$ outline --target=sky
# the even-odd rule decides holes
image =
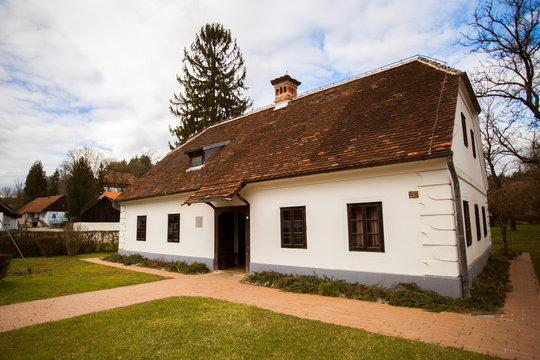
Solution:
[[[455,68],[470,72],[478,65],[478,59],[457,43],[476,4],[467,0],[440,1],[436,0],[276,1],[177,0],[173,1],[99,0],[39,0],[0,0],[0,188],[13,186],[17,180],[24,182],[30,166],[40,159],[49,176],[67,158],[67,151],[87,145],[100,150],[106,159],[119,160],[146,153],[158,161],[169,152],[168,142],[173,140],[168,129],[179,122],[168,111],[169,99],[180,89],[175,76],[180,72],[184,48],[190,46],[201,27],[207,23],[217,22],[230,29],[243,54],[247,70],[247,94],[254,102],[254,109],[273,103],[273,88],[269,81],[286,73],[302,82],[298,90],[302,93],[419,54],[438,59]]]

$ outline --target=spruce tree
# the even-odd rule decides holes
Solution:
[[[47,196],[48,192],[47,185],[46,174],[43,168],[41,161],[36,161],[30,168],[26,178],[24,190],[25,198],[25,202],[29,202],[35,199],[35,198]]]
[[[233,41],[230,30],[224,28],[221,24],[214,23],[203,26],[188,50],[184,47],[184,55],[182,71],[182,76],[177,75],[177,80],[182,89],[171,98],[169,109],[174,116],[180,120],[180,124],[173,128],[169,127],[169,131],[176,138],[174,143],[168,142],[171,150],[182,144],[191,136],[198,133],[208,126],[223,120],[240,115],[252,104],[251,98],[243,96],[243,90],[247,89],[244,83],[246,76],[246,70],[243,57],[235,39]]]
[[[88,161],[85,157],[81,157],[73,161],[71,169],[65,181],[67,199],[68,215],[71,217],[77,217],[90,207],[97,197],[99,190],[91,167]]]
[[[54,196],[59,194],[59,193],[60,174],[58,169],[56,169],[52,176],[51,175],[48,179],[48,195],[50,196]]]

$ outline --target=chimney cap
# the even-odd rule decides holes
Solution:
[[[271,84],[275,86],[276,85],[284,82],[289,81],[295,85],[296,86],[298,86],[302,83],[297,80],[292,78],[288,75],[283,75],[285,76],[282,76],[273,80],[271,80]]]

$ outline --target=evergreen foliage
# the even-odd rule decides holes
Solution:
[[[57,168],[54,173],[48,179],[48,195],[50,196],[54,196],[59,194],[60,174],[59,170]]]
[[[140,156],[136,156],[132,158],[128,162],[124,159],[120,161],[113,161],[108,164],[106,168],[106,172],[117,172],[128,173],[133,175],[138,178],[145,174],[149,170],[153,167],[152,161],[149,155],[144,154]]]
[[[70,172],[66,178],[66,189],[68,213],[69,217],[77,217],[90,207],[97,197],[99,190],[96,179],[93,174],[92,169],[86,157],[81,157],[73,161]]]
[[[28,173],[26,179],[24,190],[25,196],[25,200],[27,203],[35,199],[35,198],[47,196],[48,192],[47,185],[46,174],[43,168],[41,161],[36,161],[30,168]]]
[[[226,29],[220,24],[212,23],[202,27],[191,45],[189,52],[185,47],[182,71],[182,76],[177,75],[177,80],[182,89],[171,98],[169,109],[174,116],[180,120],[180,124],[174,128],[169,127],[170,133],[176,138],[174,143],[169,142],[169,146],[172,150],[182,144],[191,136],[200,132],[208,126],[229,118],[241,115],[252,103],[252,99],[243,96],[242,91],[247,89],[244,83],[246,75],[244,60],[236,41],[232,39],[230,30]]]

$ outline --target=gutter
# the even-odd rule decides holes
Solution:
[[[456,214],[456,230],[458,253],[458,259],[461,278],[462,292],[463,296],[466,297],[470,296],[470,287],[468,270],[466,253],[463,220],[462,203],[459,183],[459,179],[456,172],[453,161],[453,154],[447,156],[447,162],[453,185]]]

